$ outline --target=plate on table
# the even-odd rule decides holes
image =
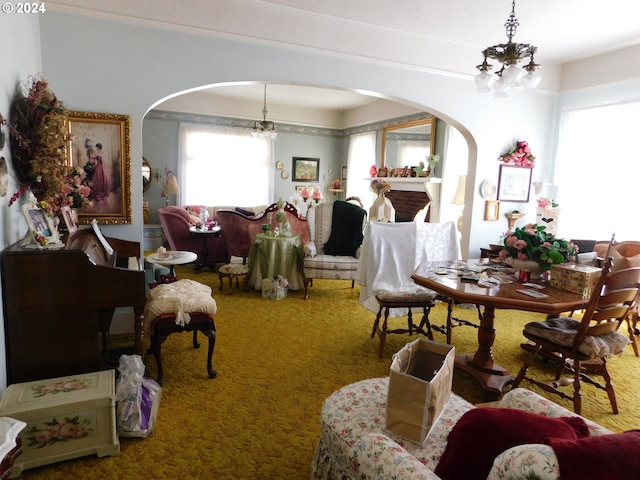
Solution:
[[[155,256],[157,260],[168,260],[173,259],[174,256],[171,254],[168,253],[164,254],[156,254]]]

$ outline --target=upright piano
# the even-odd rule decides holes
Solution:
[[[24,248],[19,242],[5,249],[1,255],[5,334],[8,384],[89,372],[107,368],[106,336],[116,307],[132,307],[135,337],[135,353],[143,356],[145,288],[144,272],[119,266],[118,258],[140,257],[140,243],[107,237],[113,251],[110,255],[92,229],[84,229],[69,235],[63,248],[40,250]]]

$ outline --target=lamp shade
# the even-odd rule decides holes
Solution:
[[[164,193],[165,195],[169,195],[171,194],[176,195],[180,193],[180,190],[177,179],[175,175],[169,175],[166,181],[164,188]]]
[[[466,178],[466,175],[460,175],[458,185],[453,199],[452,204],[460,205],[464,205],[465,203]]]

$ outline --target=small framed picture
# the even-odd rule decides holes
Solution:
[[[50,245],[59,245],[62,243],[60,239],[58,231],[51,217],[42,210],[35,201],[30,201],[23,206],[23,213],[34,241],[42,247]]]
[[[62,216],[68,231],[70,233],[77,231],[77,225],[75,221],[74,216],[70,207],[68,206],[61,207]]]
[[[499,218],[499,201],[491,200],[485,201],[485,206],[484,221],[497,221]]]
[[[346,164],[342,164],[341,167],[341,178],[343,182],[346,182],[347,178],[347,166]]]
[[[532,168],[523,167],[511,165],[500,165],[500,172],[497,199],[501,201],[520,202],[528,202],[531,187],[532,173]]]
[[[319,182],[319,158],[293,157],[293,167],[292,169],[294,182]]]

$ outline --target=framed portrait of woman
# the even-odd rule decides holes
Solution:
[[[67,128],[71,138],[67,153],[67,164],[82,170],[82,183],[90,188],[89,204],[78,210],[78,224],[89,224],[94,219],[103,224],[122,224],[131,223],[131,166],[130,143],[130,117],[126,115],[103,113],[68,111]]]

